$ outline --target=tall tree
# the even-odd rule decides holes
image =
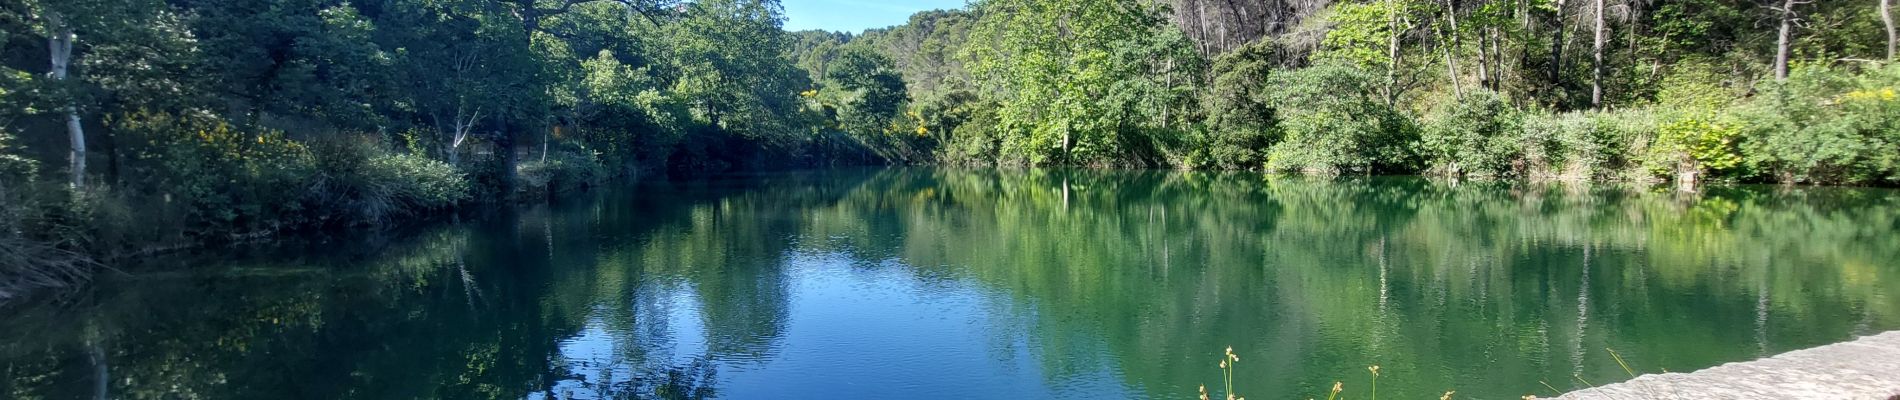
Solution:
[[[74,45],[78,38],[73,28],[59,10],[44,10],[42,16],[50,54],[50,78],[57,84],[70,87],[68,80]],[[76,100],[68,98],[64,107],[65,121],[71,146],[69,155],[70,159],[70,185],[76,189],[85,187],[86,161],[86,142]]]
[[[1900,44],[1900,34],[1897,34],[1895,24],[1891,10],[1891,0],[1879,0],[1879,6],[1878,10],[1884,25],[1887,38],[1886,56],[1889,61],[1895,60],[1896,52],[1896,46]]]
[[[1773,68],[1777,80],[1784,80],[1788,77],[1789,60],[1792,43],[1792,29],[1798,15],[1794,12],[1794,6],[1805,3],[1794,0],[1784,0],[1779,10],[1779,25],[1777,47]]]
[[[51,107],[62,121],[70,144],[68,155],[70,166],[69,186],[80,189],[87,185],[88,142],[82,118],[82,100],[90,100],[100,83],[98,77],[82,77],[78,72],[86,72],[81,62],[83,58],[94,64],[108,64],[99,69],[119,71],[138,70],[152,71],[165,69],[163,64],[125,54],[138,54],[115,44],[131,43],[134,47],[159,48],[142,36],[156,36],[146,28],[156,24],[153,17],[159,12],[160,3],[143,0],[33,0],[24,2],[25,20],[31,30],[46,38],[48,69],[45,79],[54,95],[44,100],[56,104]],[[143,76],[112,76],[112,81],[144,81]],[[95,59],[102,48],[123,58]],[[140,67],[127,68],[111,64],[132,64]]]
[[[1593,78],[1592,85],[1592,95],[1591,104],[1594,109],[1602,106],[1604,70],[1603,54],[1606,41],[1605,18],[1605,0],[1594,0],[1593,52],[1592,71]]]
[[[1456,15],[1457,11],[1455,4],[1452,0],[1444,0],[1444,13],[1450,27],[1443,33],[1448,36],[1449,46],[1443,50],[1446,61],[1448,76],[1456,97],[1463,98],[1463,93],[1459,70],[1456,60],[1456,54],[1460,48],[1459,29]]]
[[[1556,0],[1554,10],[1555,15],[1553,19],[1554,25],[1552,31],[1553,35],[1549,78],[1553,84],[1562,84],[1562,72],[1565,37],[1565,32],[1568,25],[1566,11],[1566,0]]]

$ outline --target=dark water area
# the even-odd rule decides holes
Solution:
[[[879,169],[778,173],[630,183],[477,220],[325,240],[191,252],[126,263],[81,291],[43,294],[0,306],[0,397],[12,399],[813,398],[1193,398],[1200,384],[1222,397],[1221,354],[1230,345],[1238,356],[1233,384],[1248,399],[1321,398],[1339,380],[1351,398],[1367,398],[1370,365],[1380,365],[1379,396],[1430,399],[1452,389],[1462,398],[1519,398],[1629,379],[1610,349],[1637,372],[1690,371],[1900,328],[1900,190],[1726,186],[1696,196],[1649,189],[1438,182],[1414,178],[1299,178],[1237,173]]]

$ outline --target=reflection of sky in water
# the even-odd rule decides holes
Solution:
[[[1068,363],[1052,374],[1035,353],[1042,351],[1027,330],[1034,313],[1001,297],[1000,293],[961,281],[920,274],[894,259],[869,264],[842,253],[791,253],[784,260],[791,290],[789,323],[781,336],[748,343],[771,343],[773,349],[747,349],[743,355],[709,355],[702,310],[691,286],[677,281],[648,280],[637,287],[644,292],[634,304],[599,304],[595,314],[607,307],[634,307],[636,321],[633,332],[617,331],[597,315],[591,316],[585,330],[558,345],[568,375],[552,386],[557,398],[593,399],[614,397],[610,394],[631,385],[645,372],[692,364],[697,359],[714,359],[720,398],[784,398],[822,393],[839,398],[901,398],[922,396],[945,398],[1132,398],[1140,395],[1124,387],[1113,362]],[[547,399],[549,392],[535,392],[528,399]],[[647,353],[635,355],[622,350],[631,347]],[[743,332],[722,332],[717,335],[748,335]]]
[[[1234,376],[1241,394],[1256,398],[1322,398],[1335,380],[1362,393],[1367,364],[1381,364],[1380,392],[1427,399],[1456,388],[1459,398],[1516,398],[1628,379],[1606,349],[1614,348],[1639,372],[1687,371],[1900,327],[1900,234],[1900,190],[1741,188],[1694,196],[1636,191],[1435,183],[1412,179],[1264,179],[1256,175],[1128,172],[1002,173],[904,169],[851,174],[779,174],[750,179],[652,183],[513,215],[426,230],[394,242],[263,247],[248,255],[223,250],[156,257],[153,265],[104,278],[81,298],[0,307],[0,398],[93,398],[102,370],[112,398],[610,398],[993,398],[1191,398],[1198,384],[1221,384],[1214,357],[1229,345],[1244,358]]]
[[[631,304],[597,304],[582,331],[574,337],[560,342],[558,357],[566,369],[566,376],[555,383],[550,391],[530,393],[527,397],[531,399],[546,399],[551,391],[555,398],[590,399],[613,398],[612,393],[625,391],[642,372],[663,371],[672,366],[688,365],[706,353],[705,330],[698,317],[699,308],[687,284],[675,282],[646,282],[638,289],[649,293]],[[607,312],[609,307],[633,307],[636,311],[635,327],[628,331],[615,330],[600,314]],[[631,351],[646,352],[642,354],[627,354]]]

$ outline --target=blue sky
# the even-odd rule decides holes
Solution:
[[[927,10],[960,8],[966,5],[966,0],[781,0],[787,20],[783,27],[788,31],[795,31],[816,29],[832,31],[860,32],[869,28],[880,28],[903,24],[914,13]]]

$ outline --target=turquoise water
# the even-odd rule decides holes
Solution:
[[[1432,398],[1456,389],[1460,398],[1518,398],[1628,379],[1608,348],[1639,372],[1688,371],[1900,328],[1900,192],[1876,189],[1740,187],[1689,195],[1643,189],[1437,182],[1413,178],[1320,179],[1220,173],[891,169],[758,174],[679,180],[649,179],[494,215],[401,230],[193,252],[122,264],[84,290],[41,294],[0,308],[0,398],[119,398],[1192,398],[1203,383],[1222,398],[1221,351],[1234,347],[1236,391],[1251,399],[1324,397],[1334,381],[1344,381],[1345,397],[1366,398],[1370,364],[1382,367],[1377,389],[1384,398]]]

